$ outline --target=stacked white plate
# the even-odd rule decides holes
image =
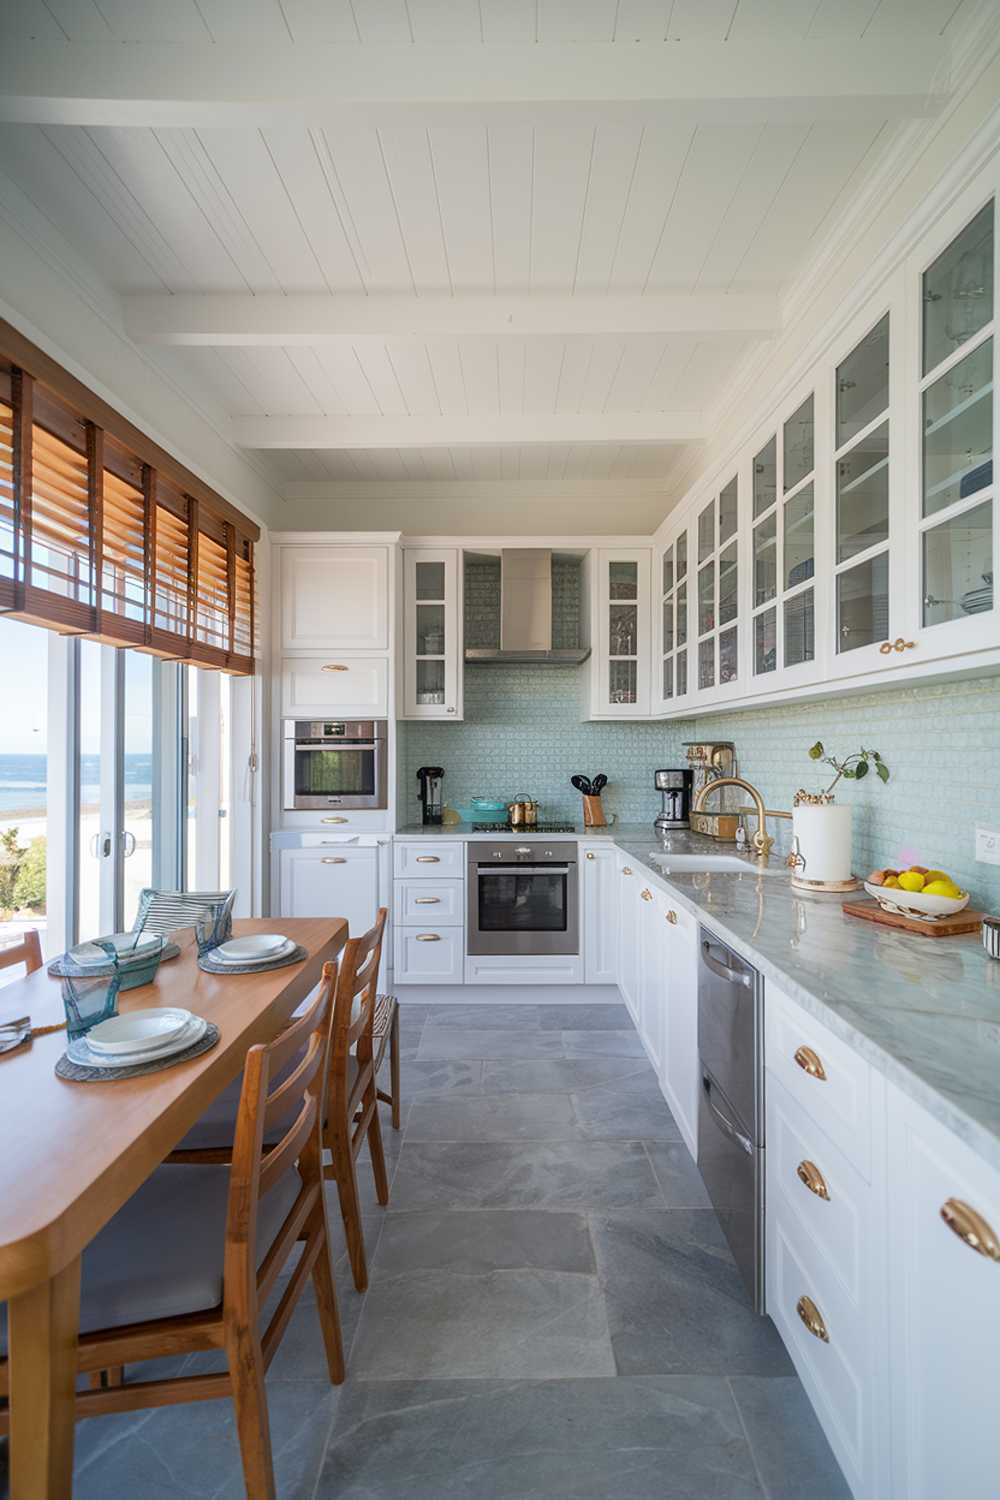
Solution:
[[[232,939],[211,951],[212,960],[223,964],[242,967],[267,964],[288,956],[296,946],[292,940],[278,934],[256,934]]]
[[[141,958],[160,942],[158,935],[151,933],[137,935],[133,932],[108,935],[98,940],[81,943],[69,951],[68,955],[78,966],[100,965],[108,962],[108,955],[105,950],[98,946],[98,941],[112,944],[119,958]]]
[[[72,1061],[93,1067],[116,1068],[127,1067],[165,1058],[185,1050],[203,1037],[207,1028],[207,1022],[189,1011],[176,1007],[158,1007],[134,1011],[110,1018],[98,1024],[85,1036],[69,1043],[68,1054]]]

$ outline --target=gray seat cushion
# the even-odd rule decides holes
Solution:
[[[231,1147],[234,1137],[242,1080],[242,1074],[217,1096],[210,1106],[178,1144],[177,1150],[227,1149]],[[295,1106],[285,1119],[274,1123],[265,1134],[264,1145],[273,1145],[292,1124],[300,1106]],[[356,1061],[352,1055],[349,1059],[349,1084],[353,1084],[357,1069]],[[285,1071],[291,1071],[298,1060],[293,1060]]]

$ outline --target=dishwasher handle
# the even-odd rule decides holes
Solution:
[[[752,1156],[754,1148],[750,1138],[743,1133],[716,1104],[713,1097],[712,1082],[708,1076],[703,1074],[702,1083],[707,1103],[719,1127],[729,1139],[748,1155]]]
[[[702,957],[705,964],[714,974],[726,981],[752,989],[754,981],[752,972],[731,967],[718,958],[713,956],[712,946],[707,939],[702,939]]]

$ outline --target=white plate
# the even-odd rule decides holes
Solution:
[[[236,967],[255,964],[265,964],[286,956],[295,949],[295,944],[292,939],[282,939],[280,946],[265,953],[243,956],[234,956],[231,951],[234,944],[225,944],[212,951],[211,957],[218,958],[220,963]]]
[[[143,1052],[166,1044],[188,1026],[192,1018],[191,1011],[176,1007],[159,1007],[134,1011],[111,1018],[98,1024],[87,1035],[87,1042],[91,1050],[108,1055]]]
[[[138,958],[157,945],[160,940],[159,935],[151,933],[140,934],[137,939],[135,933],[122,933],[103,936],[98,940],[91,940],[78,945],[69,951],[68,956],[80,966],[107,963],[109,955],[97,945],[98,941],[113,944],[118,955],[127,959]]]
[[[289,939],[279,934],[256,934],[229,940],[214,950],[217,956],[226,962],[241,963],[272,958],[279,952],[287,949]]]
[[[201,1039],[207,1028],[207,1023],[202,1017],[192,1016],[191,1020],[183,1030],[162,1046],[143,1051],[111,1056],[92,1051],[87,1043],[86,1037],[70,1042],[66,1050],[71,1061],[84,1066],[109,1069],[133,1066],[168,1057],[185,1049]]]
[[[910,892],[894,887],[885,888],[865,881],[865,890],[878,901],[884,910],[910,917],[934,920],[958,914],[970,903],[970,894],[966,892],[960,898],[950,898],[916,892]]]

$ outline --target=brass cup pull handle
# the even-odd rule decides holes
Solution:
[[[325,824],[345,824],[349,821],[348,818],[341,816],[329,816],[321,819],[321,822]]]
[[[671,909],[666,912],[665,917],[667,922],[673,925],[678,923],[677,912]]]
[[[810,1192],[825,1201],[830,1201],[830,1193],[826,1182],[822,1174],[813,1162],[807,1159],[800,1162],[795,1170],[799,1179]]]
[[[415,856],[415,862],[422,863],[436,863],[441,861],[438,856],[429,855]]]
[[[414,904],[439,904],[441,899],[442,898],[431,896],[414,897]]]
[[[346,672],[350,670],[348,666],[344,664],[335,664],[324,664],[321,669],[323,672]]]
[[[796,1305],[796,1312],[809,1333],[824,1343],[830,1343],[830,1337],[824,1320],[817,1306],[809,1296],[803,1295],[799,1299]]]
[[[901,653],[906,650],[915,648],[917,642],[905,640],[903,637],[899,637],[892,641],[886,641],[880,644],[879,650],[881,654],[887,655],[893,652]]]
[[[585,858],[590,861],[594,860],[596,856],[593,851],[589,851],[585,853]]]
[[[633,872],[632,868],[626,866],[622,868],[622,874],[626,876],[631,876]]]
[[[320,862],[327,865],[342,864],[346,864],[346,859],[343,857],[322,857]]]
[[[992,1261],[1000,1263],[1000,1241],[987,1220],[968,1204],[955,1198],[949,1198],[940,1209],[940,1216],[944,1222],[960,1240],[977,1253]]]
[[[648,888],[641,890],[641,899],[648,902],[652,900],[652,892]]]
[[[434,933],[421,933],[416,935],[416,940],[423,942],[434,942],[441,941],[440,934]]]
[[[810,1047],[803,1045],[797,1048],[794,1054],[794,1060],[798,1066],[810,1076],[822,1081],[826,1080],[827,1076],[824,1066],[816,1052]]]

